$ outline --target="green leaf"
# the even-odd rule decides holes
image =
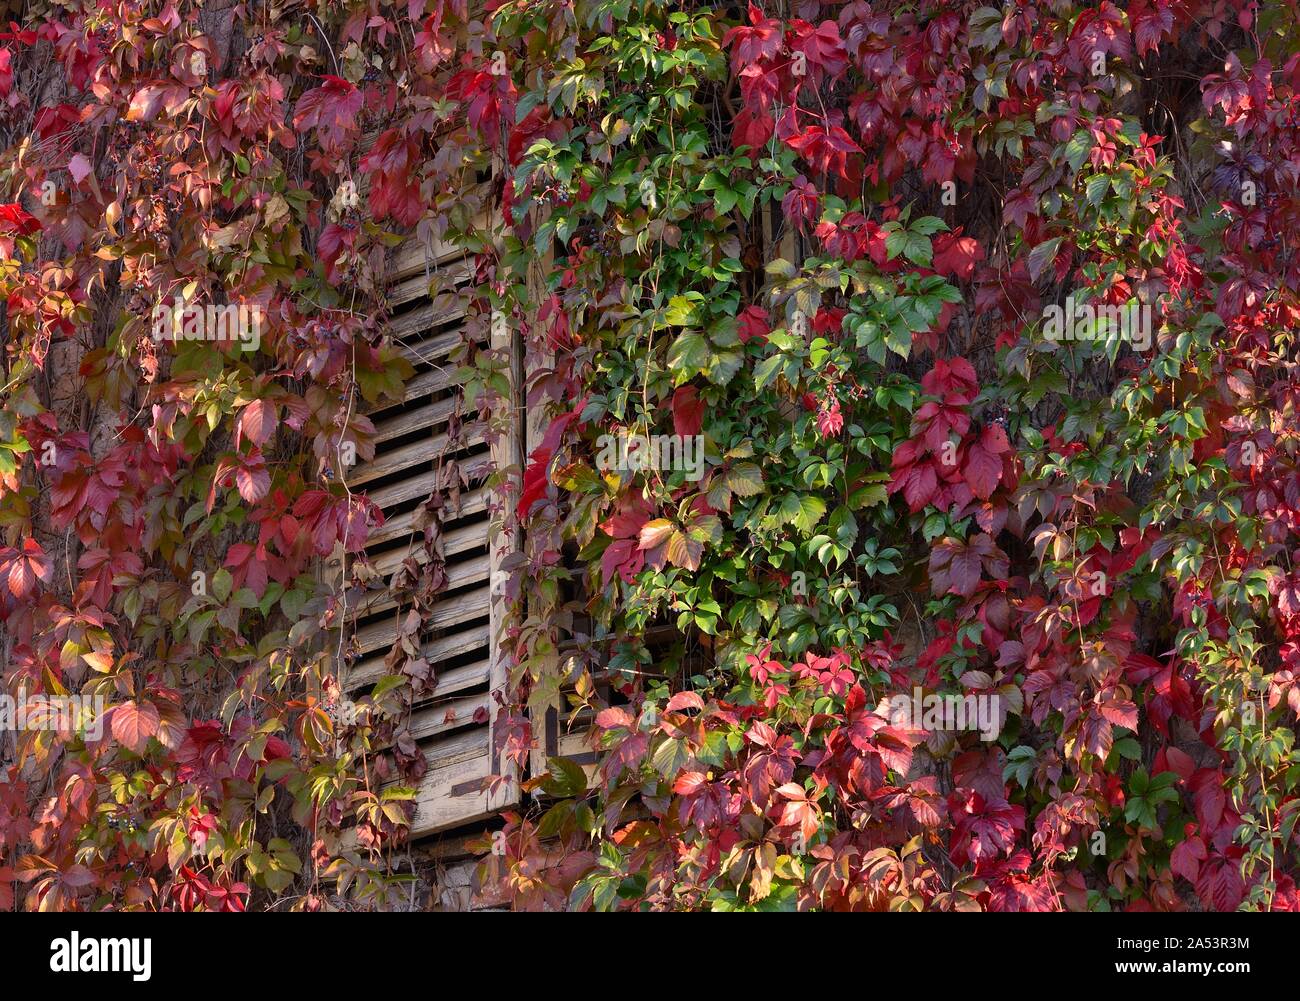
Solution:
[[[751,497],[763,492],[763,477],[760,468],[754,463],[743,462],[732,466],[727,472],[725,480],[727,488],[739,497]]]
[[[1110,187],[1111,178],[1107,174],[1097,174],[1088,179],[1085,186],[1087,200],[1090,205],[1098,205],[1106,195]]]
[[[1073,169],[1077,173],[1094,145],[1089,131],[1080,129],[1067,143],[1064,151],[1066,159]]]
[[[587,778],[582,766],[565,757],[555,756],[547,759],[548,774],[542,784],[544,791],[549,795],[559,798],[570,798],[585,792],[587,788]]]
[[[1133,738],[1124,738],[1115,742],[1114,749],[1124,758],[1128,760],[1135,761],[1141,760],[1141,748],[1139,743]]]
[[[674,374],[674,385],[680,385],[695,375],[703,373],[709,365],[712,356],[711,349],[702,332],[696,329],[688,329],[679,334],[668,351],[668,366]]]
[[[708,380],[715,385],[726,386],[737,375],[744,363],[744,356],[738,351],[727,350],[712,354],[706,372]]]
[[[784,366],[786,358],[780,354],[773,354],[759,363],[754,370],[755,390],[763,390],[769,383],[773,382]]]
[[[216,600],[224,603],[230,594],[233,582],[232,576],[227,568],[222,567],[213,574],[212,593]]]
[[[948,225],[941,218],[932,216],[924,216],[917,219],[911,224],[910,229],[914,232],[929,236],[935,233],[948,230]]]
[[[820,497],[810,494],[797,494],[791,493],[784,496],[776,512],[782,523],[792,524],[805,533],[810,532],[826,513],[826,503]]]
[[[676,295],[670,299],[664,315],[664,324],[672,326],[692,326],[698,324],[698,310],[704,300],[699,293],[691,293],[687,295]]]
[[[684,740],[670,738],[664,740],[656,749],[651,757],[651,764],[659,774],[667,778],[675,777],[691,757]]]
[[[888,258],[892,260],[901,254],[919,266],[930,267],[932,259],[932,248],[929,238],[913,231],[899,230],[888,235],[886,239],[886,247]]]

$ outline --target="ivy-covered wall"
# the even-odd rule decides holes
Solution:
[[[419,572],[375,580],[360,555],[383,514],[345,478],[374,452],[367,407],[401,397],[412,372],[386,318],[385,260],[409,236],[463,246],[474,262],[467,276],[429,272],[433,308],[464,318],[455,374],[495,442],[515,428],[505,342],[525,343],[527,462],[496,471],[493,537],[520,543],[495,585],[513,609],[497,641],[511,675],[491,716],[501,761],[524,781],[521,801],[481,843],[480,891],[522,909],[1294,909],[1295,865],[1299,488],[1294,353],[1300,64],[1295,5],[1216,0],[687,4],[624,0],[428,0],[222,4],[39,2],[1,38],[0,279],[5,299],[5,374],[0,390],[1,592],[7,690],[56,709],[101,699],[102,712],[61,727],[27,723],[10,739],[0,800],[0,905],[61,910],[420,907],[407,838],[424,761],[408,732],[412,705],[436,690],[438,666],[420,658],[420,632],[446,582],[440,537],[450,482],[437,485],[413,534]],[[342,721],[338,676],[355,652],[347,612],[377,588],[390,588],[401,624],[382,677]],[[341,579],[321,562],[349,553]]]
[[[507,887],[520,906],[749,909],[1287,909],[1295,906],[1292,528],[1291,331],[1295,321],[1296,29],[1293,5],[1176,3],[987,5],[858,3],[711,6],[646,4],[500,5],[493,22],[515,89],[481,83],[469,126],[496,140],[499,112],[512,174],[502,198],[512,224],[494,305],[523,326],[542,357],[532,393],[554,416],[523,477],[528,618],[518,638],[519,679],[534,710],[563,693],[602,751],[593,775],[555,758],[540,789],[558,799],[509,822]],[[667,654],[644,641],[649,628],[668,620],[686,639]]]

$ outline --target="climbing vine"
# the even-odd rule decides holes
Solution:
[[[1293,590],[1294,373],[1297,56],[1294,5],[1189,3],[1073,4],[753,3],[740,7],[612,3],[499,4],[491,21],[518,88],[514,128],[505,135],[511,285],[499,304],[527,327],[536,356],[531,395],[554,415],[523,476],[530,601],[516,652],[530,720],[558,699],[575,727],[589,721],[596,766],[552,757],[535,808],[511,818],[505,887],[519,906],[744,909],[1292,909],[1296,904]],[[600,447],[611,435],[651,442],[700,436],[704,463],[609,460]],[[967,724],[941,707],[970,707]]]
[[[503,437],[512,422],[505,331],[525,344],[528,462],[496,471],[493,535],[519,540],[502,589],[514,612],[498,640],[511,672],[493,727],[526,795],[485,850],[479,884],[524,909],[1295,909],[1295,725],[1300,708],[1296,363],[1300,68],[1295,5],[1213,0],[1009,4],[898,2],[704,4],[591,0],[106,4],[72,0],[31,7],[0,39],[0,276],[7,324],[0,408],[0,595],[7,691],[44,706],[100,698],[98,716],[20,733],[0,790],[0,905],[52,909],[409,907],[413,875],[404,846],[424,761],[406,727],[412,703],[436,689],[436,668],[419,657],[422,617],[446,586],[438,530],[460,487],[449,463],[412,525],[424,557],[387,582],[368,569],[361,547],[383,514],[344,478],[375,446],[366,406],[401,394],[411,371],[386,322],[385,255],[405,237],[449,242],[472,254],[471,281],[432,270],[429,295],[465,313],[462,407]],[[343,717],[339,672],[355,656],[348,611],[383,587],[403,612],[384,678]],[[202,337],[221,308],[240,336]]]
[[[444,92],[441,13],[423,14],[421,4],[71,3],[30,5],[30,21],[4,32],[0,57],[4,140],[0,251],[6,330],[0,437],[5,546],[0,550],[6,691],[26,712],[0,782],[0,906],[30,908],[219,910],[411,906],[414,876],[403,844],[424,762],[408,732],[410,705],[434,684],[407,654],[423,608],[445,584],[437,535],[439,505],[461,486],[444,474],[414,523],[427,558],[390,583],[367,569],[361,547],[383,514],[344,483],[349,467],[374,456],[374,428],[362,411],[385,398],[399,400],[412,369],[385,326],[384,263],[388,250],[410,234],[429,242],[480,210],[473,184],[486,153],[457,156],[452,130],[465,119]],[[353,704],[339,689],[343,668],[355,656],[348,617],[366,595],[390,586],[406,625],[390,659],[395,673]],[[446,274],[433,273],[430,295],[461,295]],[[457,363],[476,364],[468,336]]]

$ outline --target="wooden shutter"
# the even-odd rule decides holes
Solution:
[[[388,402],[367,412],[376,429],[375,458],[352,469],[347,479],[352,490],[362,490],[385,512],[385,524],[370,536],[365,550],[373,566],[388,580],[414,550],[411,514],[434,490],[440,456],[460,469],[460,507],[444,518],[443,536],[448,585],[423,623],[427,634],[420,651],[436,672],[437,682],[431,696],[413,707],[410,729],[429,765],[418,789],[412,838],[478,821],[518,801],[517,781],[490,793],[479,788],[486,775],[501,774],[493,742],[494,692],[506,684],[505,670],[494,641],[503,617],[503,604],[492,596],[491,574],[507,551],[490,524],[488,488],[483,483],[496,464],[517,464],[518,435],[508,435],[491,449],[472,409],[458,406],[457,365],[447,356],[464,339],[464,304],[429,299],[429,272],[437,268],[463,288],[473,275],[463,251],[443,244],[430,248],[413,239],[395,251],[388,283],[392,333],[415,369],[400,403]],[[406,612],[386,596],[359,608],[354,622],[359,655],[343,681],[347,694],[354,699],[387,673],[384,661],[396,639],[399,620]],[[449,425],[458,411],[470,410],[458,436],[449,437]]]

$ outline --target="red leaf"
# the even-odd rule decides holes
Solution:
[[[764,111],[754,111],[744,106],[737,115],[734,122],[733,137],[733,148],[749,147],[750,155],[756,159],[771,138],[775,130],[775,121],[771,115]]]
[[[922,377],[922,389],[926,395],[940,397],[953,404],[969,404],[979,392],[979,383],[974,369],[970,362],[961,356],[950,359],[937,359],[933,368]]]
[[[78,153],[69,159],[68,170],[74,181],[78,185],[94,172],[94,168],[89,159],[83,154]]]
[[[732,47],[732,66],[736,72],[761,60],[775,58],[780,51],[783,43],[781,24],[777,19],[764,17],[763,12],[751,2],[748,7],[749,26],[741,25],[730,29],[724,34],[723,47]]]
[[[41,230],[41,225],[38,220],[24,209],[17,203],[0,204],[0,233],[19,236],[24,236]]]
[[[29,538],[24,540],[21,552],[10,549],[6,551],[12,554],[7,574],[7,585],[11,594],[18,599],[25,599],[33,590],[37,580],[49,580],[50,567],[45,553],[38,543]]]
[[[801,232],[806,232],[809,225],[819,220],[821,215],[820,198],[817,191],[801,173],[794,179],[788,192],[782,200],[782,210],[787,220]]]
[[[972,596],[979,585],[982,570],[994,579],[1004,579],[1009,571],[1009,560],[988,535],[980,534],[968,545],[955,538],[946,538],[934,545],[929,562],[929,571],[933,593],[937,596],[952,592],[966,598]]]
[[[145,702],[128,701],[111,709],[111,733],[116,740],[137,754],[143,754],[150,738],[158,732],[160,719],[158,711],[151,703]]]
[[[805,841],[810,841],[819,829],[819,816],[815,805],[807,800],[807,794],[802,786],[797,783],[789,782],[776,789],[774,794],[787,800],[781,812],[779,827],[798,827]]]
[[[454,75],[448,83],[446,91],[448,97],[467,104],[466,117],[470,125],[485,137],[496,137],[502,118],[513,122],[516,99],[516,88],[509,74],[496,75],[486,70],[465,69]]]
[[[817,425],[819,433],[823,438],[831,437],[839,434],[843,427],[843,418],[838,400],[833,400],[830,406],[819,409],[817,417]]]
[[[545,497],[549,478],[549,466],[566,430],[579,416],[586,405],[585,396],[569,413],[560,415],[553,419],[542,441],[530,455],[530,462],[524,473],[522,494],[517,505],[517,514],[521,519],[526,517],[534,502]]]
[[[932,464],[926,461],[919,464],[895,470],[894,475],[889,487],[889,492],[894,493],[901,489],[911,512],[918,512],[928,504],[938,491],[938,476]]]
[[[317,251],[322,262],[326,265],[328,277],[333,280],[338,277],[336,267],[338,261],[345,251],[350,251],[355,243],[357,232],[356,228],[346,229],[336,223],[331,222],[324,227],[317,242]]]
[[[933,243],[933,264],[935,272],[964,281],[971,277],[977,264],[984,259],[984,251],[975,238],[960,236],[960,230],[935,236]]]
[[[809,74],[810,83],[817,84],[824,76],[834,80],[842,76],[849,66],[847,53],[835,22],[827,19],[814,29],[809,22],[797,19],[791,22],[791,34],[790,49],[794,52],[801,52],[805,55],[808,66],[813,72]]]
[[[1195,767],[1193,759],[1185,752],[1175,747],[1168,747],[1164,752],[1168,768],[1159,770],[1172,770],[1180,776],[1180,781],[1187,782],[1194,773]]]
[[[1194,807],[1201,830],[1207,835],[1212,835],[1221,822],[1226,801],[1222,777],[1217,770],[1209,769],[1202,769],[1193,776],[1192,782]]]
[[[91,869],[83,865],[76,864],[61,873],[60,880],[63,885],[75,889],[79,889],[93,885],[97,882],[97,878]]]
[[[1239,870],[1239,862],[1234,859],[1228,859],[1216,853],[1214,858],[1208,860],[1201,866],[1196,883],[1197,892],[1204,904],[1216,911],[1226,912],[1235,910],[1244,896],[1245,889]]]
[[[1136,47],[1138,55],[1143,56],[1157,49],[1162,35],[1172,32],[1174,19],[1171,7],[1158,5],[1154,8],[1147,8],[1139,13],[1137,9],[1138,5],[1134,4],[1129,13],[1132,22]]]
[[[634,721],[624,708],[618,707],[611,707],[603,710],[596,715],[595,724],[600,730],[607,730],[620,728],[631,730],[634,726]]]
[[[1138,712],[1135,704],[1128,700],[1116,699],[1112,696],[1100,703],[1098,707],[1102,716],[1113,725],[1136,731],[1138,727]]]
[[[293,120],[296,129],[316,128],[319,132],[323,145],[330,148],[340,146],[348,135],[357,130],[357,118],[363,106],[363,95],[352,83],[338,77],[326,75],[322,85],[303,94],[296,105]]]
[[[980,563],[978,555],[967,548],[963,548],[953,553],[949,566],[951,577],[951,584],[950,591],[964,596],[969,596],[974,593],[980,578]]]
[[[704,705],[703,700],[699,694],[693,691],[683,691],[673,695],[667,704],[665,712],[679,711],[684,708],[690,708],[703,711]]]
[[[917,512],[926,506],[934,496],[938,487],[938,478],[935,470],[932,465],[926,464],[913,469],[904,484],[903,491],[904,497],[909,506],[910,511]]]
[[[797,152],[811,165],[823,173],[837,175],[843,179],[848,180],[847,167],[848,154],[863,152],[843,128],[836,126],[812,126],[784,141]]]
[[[631,584],[635,576],[644,567],[644,553],[638,548],[636,538],[615,539],[607,548],[602,555],[601,563],[604,583],[608,585],[616,573],[627,583]]]
[[[269,491],[270,481],[269,472],[260,451],[255,449],[238,468],[235,475],[237,488],[242,498],[249,504],[255,503],[265,497]]]
[[[987,500],[996,488],[1002,473],[1003,464],[1001,455],[1011,449],[1005,433],[998,424],[990,424],[983,429],[979,439],[968,448],[962,470],[962,475],[974,494],[982,500]]]
[[[151,121],[162,111],[172,114],[192,96],[189,88],[178,84],[159,83],[155,82],[143,86],[134,93],[125,117],[128,122]]]
[[[238,448],[242,438],[247,438],[254,446],[261,446],[267,441],[275,427],[276,419],[276,406],[268,400],[260,399],[253,401],[240,412],[236,427],[235,447]]]
[[[605,533],[617,539],[638,539],[643,525],[649,520],[653,512],[648,502],[639,496],[625,496],[620,498],[614,512],[600,526]]]
[[[704,402],[699,396],[697,388],[692,385],[683,385],[676,390],[671,403],[675,435],[683,437],[695,436],[701,433],[705,408]]]
[[[1170,867],[1175,874],[1181,876],[1194,883],[1198,876],[1201,862],[1207,858],[1207,850],[1201,838],[1196,836],[1192,836],[1176,845],[1172,853]]]
[[[751,305],[746,307],[741,312],[737,318],[738,324],[738,335],[742,345],[753,341],[760,344],[765,343],[771,328],[767,310],[759,306]]]

